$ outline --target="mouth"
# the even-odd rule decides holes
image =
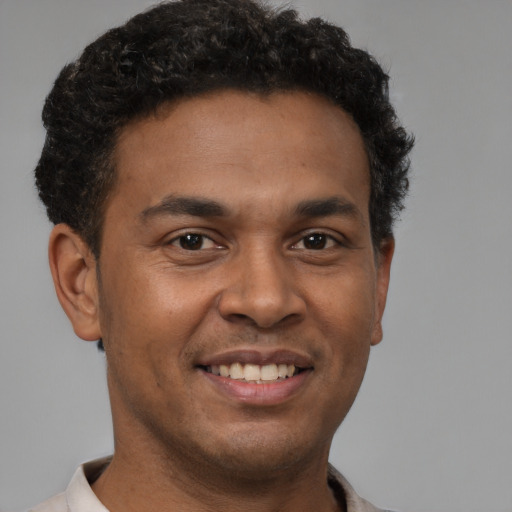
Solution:
[[[305,355],[286,350],[265,351],[245,350],[238,350],[212,356],[205,360],[200,361],[196,367],[217,392],[229,399],[255,405],[275,405],[290,399],[302,390],[309,381],[314,369],[311,359]]]
[[[261,384],[279,382],[294,377],[307,369],[301,368],[294,364],[278,363],[274,363],[261,365],[255,364],[244,364],[240,362],[236,362],[229,364],[199,366],[204,371],[213,375],[243,382]]]

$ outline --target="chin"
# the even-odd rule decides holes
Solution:
[[[282,474],[291,475],[302,469],[307,461],[321,458],[327,460],[330,444],[325,442],[323,446],[319,446],[318,440],[307,439],[303,431],[299,432],[280,429],[280,435],[276,435],[279,427],[274,425],[273,428],[267,430],[255,427],[249,431],[243,430],[236,432],[229,432],[229,436],[213,442],[213,435],[208,446],[196,447],[195,453],[201,456],[197,463],[206,471],[214,473],[218,478],[236,480],[242,485],[244,480],[248,483],[258,481],[263,485],[266,481],[270,482]],[[292,471],[295,466],[297,471]]]

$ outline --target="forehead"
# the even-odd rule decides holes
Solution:
[[[369,169],[364,144],[357,125],[347,113],[320,96],[303,92],[286,92],[264,95],[228,90],[165,105],[154,115],[130,124],[121,131],[115,151],[117,185],[113,195],[123,197],[124,201],[141,211],[159,202],[163,196],[174,194],[189,196],[211,197],[237,205],[282,204],[293,200],[300,201],[316,195],[320,196],[333,195],[337,186],[347,200],[369,202]]]

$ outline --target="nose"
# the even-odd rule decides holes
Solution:
[[[231,322],[251,324],[263,329],[268,329],[286,324],[299,322],[305,317],[306,309],[306,304],[298,289],[293,267],[281,255],[266,251],[259,251],[259,253],[245,254],[240,254],[235,262],[230,265],[228,283],[221,293],[218,304],[219,312],[224,319]]]

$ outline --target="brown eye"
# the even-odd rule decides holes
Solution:
[[[305,248],[311,250],[317,250],[324,249],[327,245],[328,240],[328,236],[324,234],[318,233],[314,233],[303,238],[303,243]]]
[[[313,232],[301,238],[297,243],[292,246],[292,249],[301,250],[315,251],[319,251],[336,247],[342,244],[332,236],[328,234],[320,232]]]
[[[199,250],[203,247],[205,236],[198,234],[191,233],[179,237],[178,239],[180,247],[187,250]]]
[[[218,248],[219,249],[223,247],[217,244],[216,244],[214,240],[208,236],[197,232],[185,232],[169,241],[167,244],[187,251],[201,251]]]

